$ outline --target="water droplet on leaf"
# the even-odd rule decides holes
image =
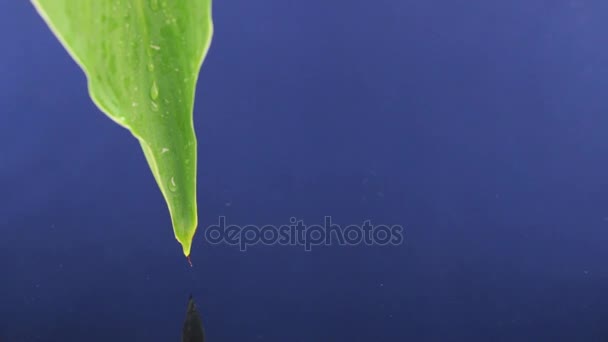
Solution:
[[[170,191],[174,192],[177,191],[178,187],[176,183],[175,182],[174,177],[171,177],[170,181],[168,186]]]
[[[156,81],[153,81],[152,86],[150,91],[150,95],[153,100],[155,100],[157,99],[159,95],[159,90]]]
[[[150,7],[153,11],[157,11],[159,8],[159,1],[157,0],[150,0]]]

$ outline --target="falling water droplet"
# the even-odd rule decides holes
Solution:
[[[173,192],[177,191],[178,187],[176,183],[175,182],[174,177],[171,177],[170,181],[168,187],[169,185],[169,190]]]
[[[152,101],[151,102],[151,107],[152,111],[157,112],[159,110],[158,105],[156,102]]]
[[[147,67],[149,72],[153,72],[155,68],[154,64],[151,62],[150,62]]]
[[[159,90],[156,81],[153,81],[152,86],[150,91],[150,95],[153,100],[155,100],[157,99],[159,95]]]

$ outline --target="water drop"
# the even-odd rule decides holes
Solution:
[[[169,185],[169,190],[173,192],[177,191],[178,187],[176,183],[175,182],[174,177],[171,177],[170,181],[168,187]]]
[[[150,91],[150,95],[153,100],[155,100],[157,99],[159,95],[159,90],[156,81],[153,81],[152,86]]]
[[[150,62],[147,67],[149,72],[153,72],[155,68],[154,64],[151,62]]]
[[[159,1],[157,0],[150,0],[150,7],[153,11],[157,11],[159,8]]]
[[[152,111],[157,112],[159,110],[158,105],[156,102],[152,101],[151,102],[151,107]]]

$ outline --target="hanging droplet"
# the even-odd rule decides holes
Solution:
[[[193,267],[193,263],[192,263],[190,255],[187,256],[187,261],[190,267]]]

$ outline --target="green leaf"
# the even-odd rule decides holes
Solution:
[[[155,179],[167,203],[172,221],[175,237],[181,244],[185,255],[189,257],[193,237],[197,227],[196,177],[197,145],[193,124],[193,112],[195,89],[200,69],[209,48],[213,31],[210,0],[32,0],[33,5],[63,46],[85,73],[90,97],[99,109],[117,123],[131,132],[139,141]]]

